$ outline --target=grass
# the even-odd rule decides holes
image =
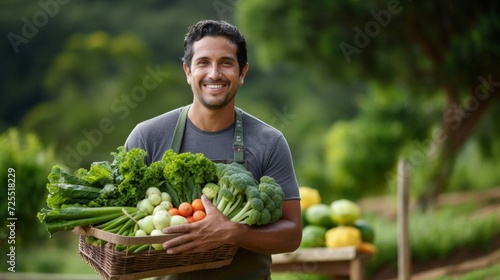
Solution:
[[[479,280],[498,279],[498,278],[500,274],[500,264],[492,266],[486,268],[469,272],[459,276],[444,276],[433,279],[434,280]]]
[[[493,215],[478,217],[473,219],[469,218],[469,214],[478,209],[478,205],[472,203],[446,207],[424,213],[411,213],[409,227],[410,231],[410,245],[413,259],[420,261],[427,261],[435,259],[444,259],[456,250],[460,248],[469,248],[488,249],[489,243],[495,235],[500,234],[500,224],[497,217]],[[377,217],[371,217],[369,220],[373,225],[377,234],[375,244],[379,248],[379,253],[368,263],[367,267],[369,272],[373,272],[384,265],[397,265],[397,228],[396,222],[383,220]]]

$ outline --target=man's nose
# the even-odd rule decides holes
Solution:
[[[220,70],[218,65],[213,65],[210,70],[209,75],[210,78],[214,79],[214,80],[219,78],[221,74]]]

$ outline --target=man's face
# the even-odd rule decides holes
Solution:
[[[199,102],[205,107],[211,109],[217,109],[225,107],[227,104],[234,103],[234,99],[239,85],[243,84],[245,75],[248,69],[247,64],[240,75],[239,67],[236,54],[237,46],[229,41],[227,38],[221,36],[215,37],[206,36],[193,44],[193,55],[190,68],[186,65],[183,66],[187,77],[188,84],[190,84],[195,97],[195,102]]]

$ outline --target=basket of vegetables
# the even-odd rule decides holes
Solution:
[[[122,236],[91,227],[77,229],[81,235],[79,241],[79,254],[82,259],[99,274],[105,279],[138,279],[184,272],[201,269],[217,268],[230,264],[237,248],[229,245],[224,245],[213,250],[199,253],[179,254],[173,255],[167,254],[165,250],[157,249],[156,246],[169,239],[172,236],[165,235],[134,237]],[[140,253],[134,253],[134,251],[139,249]]]
[[[205,217],[204,208],[200,198],[204,194],[230,221],[251,225],[262,225],[274,222],[281,217],[284,195],[282,189],[271,177],[264,176],[257,181],[243,166],[236,163],[229,164],[212,162],[200,154],[183,153],[177,154],[170,150],[166,151],[161,161],[155,162],[148,166],[143,162],[147,152],[138,148],[126,151],[123,147],[119,147],[112,162],[95,162],[87,169],[82,168],[73,174],[56,165],[49,175],[47,206],[39,211],[38,217],[51,236],[56,232],[73,230],[79,236],[79,256],[90,266],[105,279],[138,279],[210,268],[215,268],[230,264],[238,248],[228,244],[207,252],[169,255],[162,247],[162,243],[176,235],[163,234],[162,228],[198,221]]]

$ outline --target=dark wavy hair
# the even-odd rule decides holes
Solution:
[[[237,46],[237,51],[236,51],[240,74],[247,63],[247,53],[246,42],[244,38],[240,33],[236,27],[224,21],[206,20],[202,20],[191,26],[185,36],[184,41],[184,55],[182,61],[190,68],[193,55],[193,44],[206,36],[216,37],[221,36],[226,37],[231,42]]]

